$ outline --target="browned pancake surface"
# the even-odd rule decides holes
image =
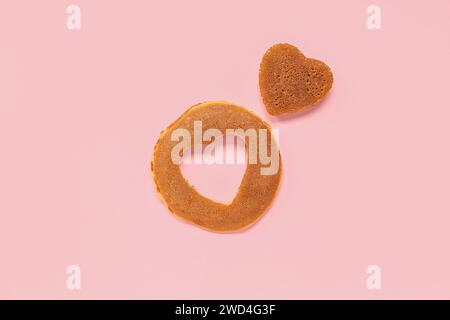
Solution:
[[[298,48],[289,44],[276,44],[269,49],[265,54],[260,64],[259,79],[260,92],[267,110],[272,115],[280,115],[286,113],[299,111],[312,106],[320,101],[328,92],[332,88],[333,78],[331,70],[326,64],[318,60],[307,58],[302,54]]]
[[[202,120],[203,132],[210,128],[217,128],[223,132],[227,129],[241,128],[245,130],[249,128],[270,130],[270,126],[253,113],[241,107],[225,102],[206,102],[194,106],[189,109],[178,119],[162,132],[155,147],[151,167],[157,190],[171,212],[185,220],[212,231],[223,232],[235,231],[245,228],[252,224],[266,211],[273,200],[280,182],[281,174],[281,155],[279,159],[279,171],[273,175],[261,175],[260,169],[267,166],[259,163],[255,164],[248,164],[238,191],[232,203],[228,205],[211,200],[197,192],[182,175],[179,165],[173,163],[171,157],[171,150],[178,141],[171,141],[171,133],[178,128],[189,129],[193,138],[193,125],[195,120]],[[270,150],[270,138],[269,142],[268,150]]]

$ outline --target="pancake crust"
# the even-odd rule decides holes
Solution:
[[[274,198],[280,182],[282,167],[280,154],[278,172],[273,175],[261,175],[260,168],[265,166],[260,163],[252,164],[248,163],[241,184],[235,197],[230,205],[214,201],[198,193],[182,175],[179,165],[173,163],[171,157],[171,150],[179,141],[171,141],[171,133],[178,128],[184,128],[190,131],[193,138],[193,122],[201,119],[204,132],[209,128],[216,128],[223,132],[227,129],[266,129],[270,133],[270,126],[253,113],[246,109],[226,102],[206,102],[192,106],[174,122],[162,132],[155,146],[151,168],[157,192],[164,201],[170,211],[181,218],[208,230],[218,232],[231,232],[240,230],[251,225],[259,219],[268,208]],[[268,150],[270,150],[271,139],[268,139]]]
[[[259,85],[262,98],[268,112],[272,115],[277,115],[304,110],[316,104],[328,93],[332,86],[333,80],[333,75],[329,67],[324,63],[315,59],[306,58],[295,46],[288,44],[277,44],[268,49],[263,58],[260,65],[259,76]]]

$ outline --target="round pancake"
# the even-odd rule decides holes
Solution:
[[[179,165],[172,161],[172,150],[179,141],[172,141],[172,134],[176,129],[183,128],[188,130],[193,138],[194,121],[202,121],[203,131],[213,127],[225,133],[227,129],[242,128],[244,131],[248,129],[266,129],[268,134],[272,134],[269,125],[253,113],[246,109],[226,102],[203,102],[190,108],[162,132],[155,146],[151,168],[157,192],[163,200],[171,212],[183,219],[208,230],[218,232],[231,232],[243,229],[251,225],[259,219],[272,203],[279,185],[281,177],[281,157],[277,148],[279,164],[277,172],[271,175],[261,175],[261,168],[265,167],[258,158],[257,163],[251,164],[247,162],[246,169],[237,193],[231,204],[224,204],[210,199],[197,192],[182,175]],[[271,150],[272,141],[269,136],[267,149]],[[248,144],[246,140],[246,148],[248,153]]]

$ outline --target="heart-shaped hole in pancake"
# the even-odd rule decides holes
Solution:
[[[236,195],[246,169],[247,159],[245,144],[243,140],[233,135],[224,135],[221,140],[215,141],[208,145],[203,145],[202,148],[192,148],[184,153],[180,167],[183,177],[201,194],[206,197],[225,204],[231,204]],[[201,159],[201,163],[195,163],[194,158]],[[213,153],[208,152],[207,146],[213,150]],[[217,160],[222,159],[222,161]]]
[[[305,57],[298,48],[289,44],[276,44],[269,49],[265,54],[260,64],[259,79],[260,92],[264,103],[268,112],[272,115],[280,115],[285,113],[294,112],[306,109],[316,104],[328,93],[332,86],[333,80],[333,75],[329,67],[321,61]]]

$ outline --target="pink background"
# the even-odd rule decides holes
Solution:
[[[82,28],[71,32],[66,27],[68,1],[9,1],[0,3],[0,165],[0,298],[359,298],[450,298],[450,165],[449,139],[450,131],[450,80],[449,1],[373,1],[382,8],[382,30],[376,31],[366,29],[366,1],[73,1],[82,8]],[[279,130],[285,171],[280,191],[271,209],[254,227],[237,234],[215,234],[196,228],[171,215],[155,194],[149,164],[158,133],[190,106],[204,100],[227,100],[250,108]],[[297,46],[308,56],[326,61],[334,71],[335,83],[328,97],[320,106],[307,114],[282,120],[267,115],[259,97],[257,76],[260,59],[268,47],[277,42],[289,42]],[[66,288],[66,268],[73,263],[82,269],[82,290],[73,292]],[[366,268],[373,263],[382,268],[382,289],[373,291],[366,289]],[[198,180],[211,179],[211,191],[236,187],[224,182],[230,169],[223,169],[224,174],[197,176]]]

